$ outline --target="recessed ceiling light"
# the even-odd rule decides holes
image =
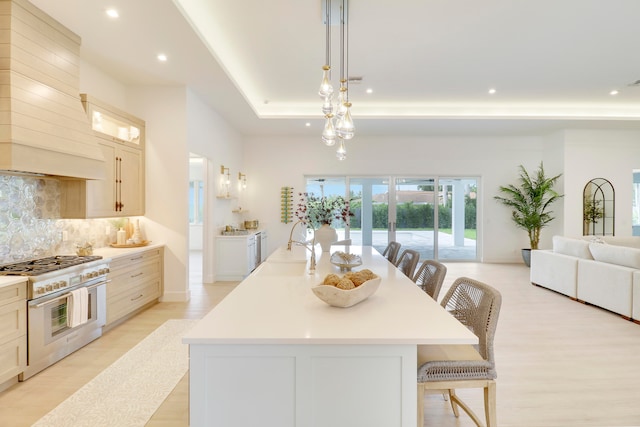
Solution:
[[[305,125],[306,127],[310,127],[311,125],[311,123],[310,122],[306,122]]]
[[[496,93],[496,89],[494,88],[490,88],[488,91],[488,93],[492,95]]]
[[[112,18],[118,18],[119,16],[119,14],[117,10],[115,9],[107,9],[106,12],[107,15]]]
[[[373,93],[373,89],[369,88],[367,90],[366,88],[366,93],[369,94]]]
[[[167,57],[165,54],[161,53],[157,55],[157,59],[162,62],[166,62],[168,58]]]
[[[619,93],[619,91],[614,89],[615,90],[610,91],[610,93],[609,94],[613,96],[618,95]]]

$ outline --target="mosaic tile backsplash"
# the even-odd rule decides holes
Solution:
[[[46,256],[75,253],[76,244],[90,243],[96,248],[107,246],[114,240],[118,220],[101,219],[83,220],[68,220],[60,219],[60,188],[57,180],[46,178],[0,175],[0,265],[18,261]]]

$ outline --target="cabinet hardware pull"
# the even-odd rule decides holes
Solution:
[[[136,274],[129,276],[132,278],[137,277],[143,275],[143,272],[140,272]]]
[[[133,261],[138,260],[143,258],[143,256],[138,256],[136,257],[131,258],[128,260]]]
[[[130,301],[134,301],[139,299],[143,297],[145,295],[141,294],[140,295],[136,297],[131,299]]]

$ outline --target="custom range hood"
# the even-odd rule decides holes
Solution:
[[[0,0],[0,171],[5,173],[36,174],[81,179],[104,179],[104,158],[92,130],[79,96],[80,37],[63,26],[26,0]]]

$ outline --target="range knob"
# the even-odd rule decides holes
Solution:
[[[41,294],[45,293],[45,291],[44,287],[40,286],[36,288],[36,294]]]
[[[60,284],[61,289],[63,287],[67,287],[68,284],[66,280],[63,280],[59,282]]]
[[[54,282],[52,285],[54,290],[55,289],[59,289],[60,287],[60,282],[58,281],[59,282]]]
[[[52,284],[47,284],[45,287],[46,291],[52,291],[53,289],[53,288]]]

